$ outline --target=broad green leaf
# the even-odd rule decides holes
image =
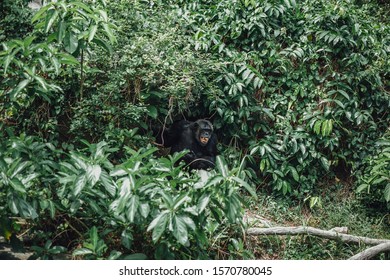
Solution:
[[[102,18],[103,18],[104,22],[108,22],[108,18],[107,13],[105,10],[100,10],[98,11]]]
[[[96,226],[93,226],[90,230],[89,234],[91,243],[92,243],[93,248],[97,249],[98,245],[99,238],[97,228]]]
[[[74,184],[74,188],[73,192],[74,196],[78,196],[85,187],[86,185],[87,180],[85,174],[82,174],[77,177],[75,182]]]
[[[199,214],[202,213],[207,206],[210,200],[210,195],[208,194],[203,194],[201,198],[200,198],[198,203],[197,206],[197,210]]]
[[[29,203],[24,200],[20,199],[18,199],[16,205],[18,208],[20,214],[23,218],[27,218],[34,219],[38,217],[38,215],[35,210]]]
[[[194,231],[196,230],[196,226],[194,222],[189,216],[183,216],[185,215],[181,216],[183,220],[187,227]]]
[[[173,207],[174,210],[176,210],[184,203],[191,200],[189,196],[186,194],[184,194],[182,195],[176,199],[175,199]]]
[[[100,176],[100,181],[106,190],[112,197],[115,196],[116,192],[118,188],[115,182],[113,181],[111,176],[104,170],[102,170]]]
[[[130,230],[128,229],[126,229],[122,231],[121,236],[121,244],[127,249],[131,249],[131,247],[133,240],[134,239],[132,234]]]
[[[59,42],[63,42],[63,41],[65,34],[67,26],[67,23],[65,21],[61,20],[59,23],[57,34],[57,41]]]
[[[294,166],[289,166],[289,168],[295,181],[298,182],[299,182],[299,175],[297,171]]]
[[[26,193],[26,191],[25,187],[22,183],[18,178],[13,178],[9,181],[13,189],[21,193]]]
[[[89,31],[88,42],[91,42],[94,38],[97,31],[98,27],[97,25],[93,25],[93,27],[92,25]]]
[[[73,56],[69,54],[64,53],[59,55],[60,60],[59,60],[61,64],[71,65],[75,65],[79,64],[79,61]]]
[[[267,159],[262,159],[260,162],[260,171],[263,172],[264,172],[264,171],[266,167]]]
[[[20,160],[16,160],[14,164],[11,165],[10,171],[13,170],[13,171],[10,177],[11,178],[15,177],[18,174],[22,171],[29,165],[32,163],[29,161],[25,161],[20,163]]]
[[[105,42],[105,41],[98,38],[97,37],[99,36],[95,36],[93,40],[91,41],[93,42],[107,51],[107,52],[111,54],[113,52],[112,47],[109,43]]]
[[[54,23],[57,19],[59,14],[57,10],[50,10],[47,14],[46,18],[45,33],[48,33]]]
[[[127,217],[129,222],[132,223],[134,222],[135,214],[136,216],[139,205],[139,197],[136,195],[132,195],[127,203],[127,208],[126,217]]]
[[[150,207],[148,203],[142,203],[139,208],[139,211],[141,215],[143,218],[147,218],[150,212]]]
[[[63,41],[65,49],[68,53],[72,54],[76,51],[78,46],[78,42],[77,38],[73,33],[68,31],[65,35]]]
[[[228,170],[225,162],[221,156],[217,156],[216,159],[216,166],[217,168],[221,173],[223,177],[227,177],[228,175]]]
[[[153,242],[155,242],[156,243],[160,238],[164,232],[166,228],[168,221],[169,215],[168,213],[164,211],[157,216],[148,227],[147,231],[153,229],[152,238]]]
[[[30,36],[26,38],[23,40],[23,45],[24,49],[27,49],[31,44],[35,38],[35,36]]]
[[[148,111],[148,115],[154,119],[156,119],[158,115],[158,112],[156,107],[151,105],[147,107]]]
[[[59,61],[56,57],[54,57],[54,56],[50,58],[53,66],[54,66],[55,72],[57,76],[60,72],[60,69],[61,65]]]
[[[322,164],[322,165],[326,171],[329,171],[330,165],[329,161],[324,157],[321,157],[320,160]]]
[[[77,9],[77,8],[75,9],[79,12],[82,11],[87,12],[91,14],[94,12],[85,4],[81,2],[77,1],[72,1],[72,4],[81,8],[82,9]]]
[[[188,241],[188,233],[186,224],[182,216],[174,216],[173,221],[173,234],[177,240],[180,244],[185,245]]]
[[[322,132],[321,131],[322,120],[317,120],[314,125],[313,131],[318,135]]]
[[[211,186],[217,186],[220,182],[224,180],[224,177],[223,177],[219,175],[215,176],[211,178],[207,181],[206,187]]]
[[[110,27],[107,23],[104,23],[103,25],[104,31],[105,29],[106,34],[109,39],[112,45],[116,40],[116,39],[111,28]]]
[[[88,179],[88,180],[91,184],[92,187],[97,183],[100,177],[102,170],[100,166],[98,165],[91,165],[93,166],[88,166],[86,171],[86,175]]]
[[[83,248],[78,248],[80,249],[76,249],[72,254],[74,256],[79,256],[92,254],[94,253],[91,249]]]
[[[163,211],[156,216],[158,217],[154,218],[154,219],[149,225],[147,229],[147,231],[149,231],[153,229],[157,226],[157,224],[161,223],[161,220],[164,220],[164,217],[168,215],[169,211],[167,210],[165,210]]]
[[[41,19],[43,19],[43,16],[49,8],[52,8],[53,4],[49,3],[50,4],[45,5],[39,9],[37,13],[35,14],[31,20],[32,24],[33,23],[38,20]]]
[[[307,155],[306,154],[306,147],[302,142],[301,144],[300,142],[299,147],[303,156]]]
[[[17,86],[11,93],[10,99],[12,100],[17,98],[17,96],[30,82],[30,80],[28,79],[24,79],[26,80],[21,81]]]
[[[46,82],[43,78],[37,75],[35,76],[34,77],[34,78],[38,83],[41,87],[42,92],[43,91],[47,91],[48,90]]]

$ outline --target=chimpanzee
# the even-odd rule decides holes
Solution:
[[[171,154],[185,150],[189,150],[189,152],[182,158],[191,169],[206,169],[214,167],[217,153],[217,139],[215,133],[214,134],[212,123],[204,119],[199,119],[198,121],[192,122],[185,120],[178,121],[173,123],[170,128],[164,131],[161,136],[161,144],[165,147],[171,147],[170,152]]]

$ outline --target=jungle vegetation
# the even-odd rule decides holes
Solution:
[[[0,235],[16,249],[28,248],[34,252],[33,258],[50,259],[68,255],[74,258],[90,259],[345,259],[363,249],[364,245],[353,245],[306,236],[290,237],[251,237],[246,235],[247,221],[259,217],[276,225],[308,225],[326,229],[346,225],[353,234],[390,239],[390,45],[389,4],[385,1],[361,0],[62,0],[51,2],[37,10],[29,9],[27,0],[3,0],[0,6]],[[186,152],[170,155],[155,143],[156,131],[182,118],[193,120],[204,118],[212,121],[219,140],[217,161],[207,180],[201,180],[197,172],[188,172],[179,161]]]

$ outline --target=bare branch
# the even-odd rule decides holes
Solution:
[[[247,234],[252,236],[267,235],[300,235],[305,234],[333,240],[339,240],[346,243],[362,243],[370,245],[376,245],[387,242],[390,242],[390,240],[386,239],[376,239],[353,235],[341,233],[334,230],[323,230],[311,227],[300,226],[298,227],[283,227],[261,228],[250,228],[247,230]]]
[[[381,253],[390,252],[390,242],[386,242],[369,248],[349,258],[349,260],[365,260],[370,259],[377,255]]]

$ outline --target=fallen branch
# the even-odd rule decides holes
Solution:
[[[387,252],[390,252],[390,242],[386,242],[369,248],[349,258],[349,260],[365,260],[370,259],[379,254]]]
[[[346,243],[362,243],[370,245],[378,245],[386,242],[390,242],[390,240],[386,239],[376,239],[359,236],[352,235],[338,232],[334,230],[323,230],[311,227],[299,226],[301,227],[283,227],[261,228],[249,228],[246,233],[251,236],[268,235],[299,235],[303,234],[310,235],[333,240],[339,240]]]

